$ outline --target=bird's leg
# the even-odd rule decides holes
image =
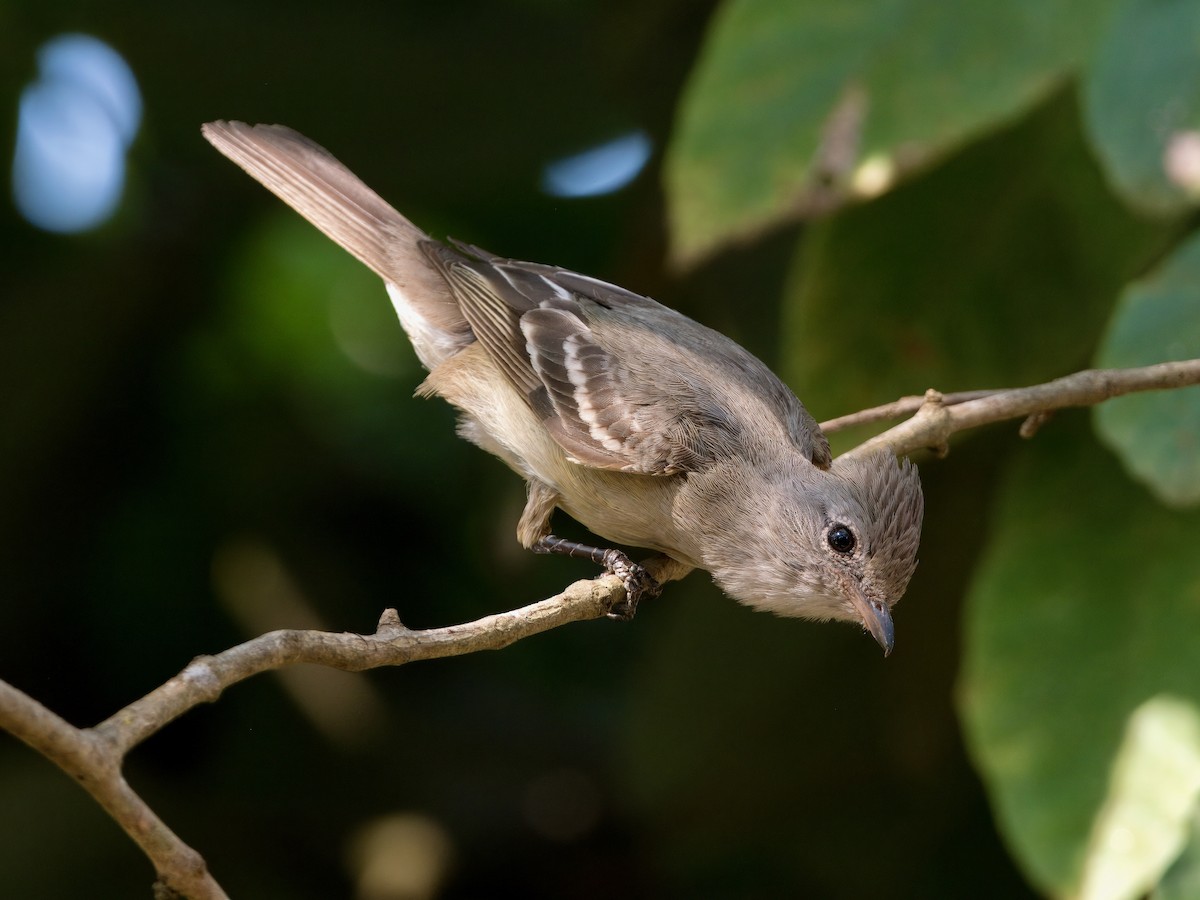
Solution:
[[[539,481],[531,479],[528,484],[528,499],[517,529],[518,538],[522,545],[536,553],[557,554],[589,559],[620,578],[624,584],[625,598],[610,609],[609,617],[625,620],[633,619],[639,599],[644,595],[657,596],[662,589],[655,579],[641,566],[631,561],[626,554],[614,549],[603,549],[560,538],[550,533],[550,519],[560,499],[555,489]]]
[[[589,559],[621,579],[624,585],[625,595],[623,600],[613,605],[608,613],[609,617],[626,621],[634,617],[638,603],[642,596],[657,596],[662,588],[645,568],[629,559],[627,555],[616,549],[606,549],[587,545],[548,534],[535,541],[530,548],[535,553],[560,554],[572,557]]]

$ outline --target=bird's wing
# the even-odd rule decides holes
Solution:
[[[555,440],[579,463],[599,468],[663,475],[700,469],[713,460],[751,453],[760,442],[787,441],[818,467],[830,465],[829,446],[812,418],[785,386],[759,361],[730,340],[651,300],[607,283],[555,267],[505,260],[464,244],[453,249],[432,241],[321,146],[285,126],[214,122],[202,127],[207,140],[378,274],[402,297],[396,306],[421,359],[431,368],[477,339],[523,395]]]
[[[828,444],[812,419],[795,398],[764,365],[733,342],[650,299],[564,269],[501,259],[464,244],[452,248],[430,241],[421,246],[446,279],[477,339],[519,390],[557,443],[580,465],[656,476],[696,470],[715,460],[743,452],[770,433],[790,442],[819,467],[829,465]]]

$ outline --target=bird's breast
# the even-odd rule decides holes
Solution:
[[[694,566],[694,553],[675,524],[674,505],[684,475],[652,476],[597,468],[573,462],[480,344],[473,344],[433,369],[419,393],[440,395],[463,413],[467,424],[463,435],[498,457],[527,480],[535,480],[553,489],[560,496],[557,506],[597,535],[615,543],[661,551]]]

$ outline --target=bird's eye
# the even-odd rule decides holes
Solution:
[[[847,526],[838,524],[834,526],[828,533],[827,540],[830,547],[837,552],[841,554],[847,554],[853,551],[856,545],[856,540],[854,534]]]

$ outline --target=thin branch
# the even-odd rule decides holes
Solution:
[[[820,423],[820,428],[827,434],[835,433],[852,427],[900,418],[915,413],[926,401],[926,396],[910,395],[889,403],[842,416]],[[1004,392],[1000,390],[983,390],[960,392],[942,395],[942,402],[947,406],[954,405]]]
[[[622,579],[608,575],[571,584],[562,594],[511,611],[444,628],[415,630],[403,626],[395,609],[385,610],[373,635],[304,630],[276,630],[211,656],[197,657],[175,677],[92,728],[77,729],[22,692],[0,680],[0,725],[74,777],[139,845],[157,868],[160,895],[213,900],[227,896],[210,874],[202,857],[174,834],[127,784],[120,772],[125,756],[132,748],[193,707],[216,700],[225,689],[256,674],[299,663],[314,663],[351,672],[506,647],[519,640],[573,622],[604,617],[624,596]],[[685,577],[691,567],[658,555],[643,563],[659,584]]]
[[[216,701],[225,689],[256,674],[299,663],[311,663],[349,671],[356,671],[507,647],[516,641],[569,623],[604,617],[625,596],[621,580],[610,575],[578,581],[556,596],[508,612],[492,615],[464,624],[424,630],[411,630],[402,624],[395,609],[385,610],[373,635],[305,630],[276,630],[214,655],[197,657],[178,675],[96,726],[94,730],[123,754],[176,718],[200,704]],[[691,568],[658,555],[643,563],[659,584],[684,577]]]
[[[988,392],[984,396],[948,405],[943,395],[933,390],[927,392],[923,402],[912,418],[872,438],[848,452],[846,456],[857,456],[884,449],[901,456],[923,448],[944,454],[951,435],[963,430],[1009,419],[1026,418],[1021,434],[1031,436],[1051,412],[1064,408],[1090,406],[1118,396],[1137,392],[1173,389],[1200,384],[1200,358],[1125,369],[1085,370],[1043,384],[1022,388]]]
[[[227,896],[210,874],[202,856],[182,841],[129,786],[121,774],[123,753],[95,729],[77,729],[19,690],[0,680],[0,725],[40,753],[77,781],[108,813],[142,849],[155,865],[161,887],[160,895],[212,900],[226,900]]]
[[[76,779],[142,848],[157,869],[157,895],[209,899],[226,897],[197,852],[182,842],[126,783],[121,773],[125,756],[134,747],[195,706],[216,700],[225,689],[256,674],[303,662],[354,671],[506,647],[519,640],[572,622],[603,617],[625,597],[621,581],[612,575],[576,583],[555,597],[465,624],[426,630],[408,630],[393,609],[385,610],[374,635],[298,630],[274,631],[214,655],[197,657],[175,677],[94,727],[79,730],[9,684],[0,681],[0,724]],[[927,447],[943,452],[953,433],[993,422],[1024,417],[1022,434],[1029,436],[1059,408],[1092,405],[1126,393],[1200,385],[1200,359],[1129,369],[1089,370],[1028,388],[943,395],[931,390],[922,398],[911,397],[824,423],[827,432],[913,413],[913,417],[848,452],[854,456],[884,448],[901,455]],[[684,577],[690,568],[661,556],[644,563],[659,583]]]

